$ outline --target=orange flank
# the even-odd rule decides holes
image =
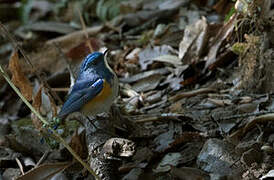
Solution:
[[[104,105],[104,101],[110,96],[112,92],[111,92],[112,90],[109,83],[104,80],[103,87],[102,91],[98,94],[98,95],[91,99],[90,100],[88,103],[83,106],[82,110],[85,114],[91,112],[96,111],[95,109],[99,108],[103,103]]]

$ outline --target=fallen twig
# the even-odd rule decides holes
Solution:
[[[87,40],[88,40],[89,37],[88,36],[86,25],[83,18],[81,13],[78,7],[77,9],[80,20],[81,24],[82,24],[82,28],[85,33],[84,34]],[[90,52],[94,51],[90,43],[90,41],[88,41],[87,45],[88,45]]]
[[[178,117],[185,116],[184,114],[170,113],[165,113],[161,114],[152,114],[136,116],[130,116],[130,118],[138,119],[133,121],[135,122],[138,123],[144,123],[153,121],[157,121],[164,120],[164,119],[180,121],[178,118]]]
[[[219,119],[221,120],[227,120],[239,118],[244,118],[252,116],[256,116],[263,115],[267,114],[274,113],[274,110],[271,110],[267,111],[263,111],[259,112],[247,113],[235,115],[223,117]]]
[[[69,49],[76,45],[74,44],[79,44],[81,42],[85,39],[86,39],[86,33],[90,36],[97,34],[102,28],[104,26],[94,26],[96,27],[87,28],[86,31],[84,30],[77,31],[64,36],[58,37],[58,38],[47,41],[46,44],[51,45],[52,43],[56,43],[62,47],[62,48],[67,47],[65,48]]]
[[[12,88],[22,100],[30,109],[34,115],[35,114],[38,118],[38,119],[42,121],[53,134],[57,140],[65,146],[67,150],[71,153],[73,157],[81,163],[93,176],[100,180],[99,176],[82,160],[76,153],[66,142],[50,125],[48,121],[43,117],[42,117],[40,113],[34,109],[34,108],[28,101],[21,93],[18,88],[14,85],[8,75],[4,70],[0,64],[0,74],[2,75]]]
[[[188,97],[197,96],[195,95],[203,94],[207,93],[216,92],[216,89],[208,88],[203,88],[199,89],[187,92],[183,92],[179,94],[177,94],[169,98],[169,101],[177,101],[183,98]]]
[[[10,41],[11,42],[14,49],[19,49],[19,50],[24,58],[25,61],[30,65],[33,70],[35,69],[30,59],[26,54],[22,47],[20,46],[16,40],[3,24],[0,21],[0,27],[2,31]],[[47,82],[41,77],[37,71],[34,71],[35,74],[39,80],[46,88],[55,99],[58,100],[59,104],[63,104],[63,102],[59,96],[58,96],[56,92],[52,91],[51,88]]]

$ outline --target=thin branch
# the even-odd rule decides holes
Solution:
[[[227,120],[241,118],[246,118],[252,116],[256,116],[263,115],[267,114],[274,113],[274,110],[270,110],[268,111],[255,112],[251,113],[245,113],[236,115],[228,116],[220,118],[220,120]]]
[[[86,38],[88,41],[88,48],[89,46],[90,52],[94,51],[91,45],[89,40],[87,39],[89,39],[89,37],[86,28],[87,30],[86,25],[83,18],[79,8],[77,6],[77,10],[79,15],[83,30],[85,33],[84,33],[86,37]]]
[[[34,108],[28,101],[21,93],[18,88],[14,85],[8,75],[2,67],[0,64],[0,74],[2,74],[2,75],[12,88],[22,100],[30,109],[32,112],[34,114],[49,128],[57,140],[64,145],[67,149],[73,156],[73,157],[81,163],[95,178],[101,180],[99,177],[77,154],[66,142],[52,127],[50,127],[49,123],[45,118],[41,116],[39,112],[34,109]]]
[[[167,120],[171,120],[180,121],[179,117],[185,116],[185,114],[171,113],[164,113],[160,114],[161,113],[157,114],[152,114],[140,115],[130,116],[126,116],[126,117],[134,119],[134,122],[139,123],[143,123],[156,121]]]
[[[57,94],[57,93],[52,91],[50,86],[49,85],[38,73],[31,62],[30,58],[28,57],[23,49],[16,40],[13,36],[8,30],[2,22],[0,20],[0,29],[2,30],[3,34],[5,34],[8,39],[11,43],[14,48],[14,49],[18,49],[21,53],[24,58],[24,59],[31,67],[34,71],[35,74],[39,80],[46,88],[54,98],[58,100],[59,104],[63,104],[63,101],[61,99]],[[4,36],[3,36],[4,38],[6,37]]]
[[[35,167],[37,167],[44,162],[44,161],[48,156],[50,152],[50,151],[47,150],[39,160],[36,164]]]

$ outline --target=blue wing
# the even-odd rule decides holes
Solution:
[[[96,79],[92,81],[86,81],[88,80],[78,82],[74,85],[72,90],[68,98],[64,104],[59,114],[58,115],[59,118],[62,118],[71,113],[77,111],[79,111],[81,107],[91,100],[92,98],[96,97],[96,95],[100,93],[103,88],[104,79]]]

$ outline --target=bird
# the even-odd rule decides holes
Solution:
[[[107,55],[109,50],[107,50],[103,53],[99,52],[94,52],[86,56],[82,63],[77,77],[75,83],[72,87],[67,99],[63,105],[57,117],[63,119],[70,114],[74,112],[81,112],[88,117],[89,116],[94,116],[101,113],[109,111],[112,104],[118,95],[119,87],[119,82],[117,76],[108,64],[107,60],[108,56]]]

